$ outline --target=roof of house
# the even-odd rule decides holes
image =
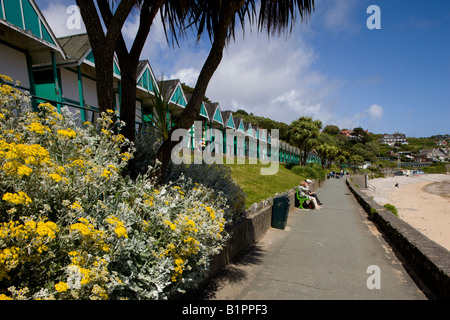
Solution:
[[[205,106],[207,110],[209,117],[210,122],[215,121],[223,125],[224,125],[224,123],[220,108],[220,104],[217,102],[213,102],[215,103],[206,103]]]
[[[67,59],[74,61],[80,61],[85,58],[91,49],[89,39],[87,33],[83,33],[85,34],[80,34],[62,37],[57,39],[63,48],[66,54]]]
[[[228,127],[235,128],[235,125],[234,120],[232,115],[232,111],[228,110],[226,111],[221,111],[224,124]]]

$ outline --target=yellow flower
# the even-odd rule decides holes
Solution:
[[[123,153],[120,153],[120,154],[122,161],[127,161],[132,158],[132,154],[131,154],[127,152]]]
[[[126,228],[124,227],[124,223],[121,221],[116,217],[112,215],[110,215],[104,220],[115,227],[114,233],[115,232],[119,238],[122,237],[128,238],[128,236]]]
[[[84,211],[83,207],[78,203],[78,201],[75,202],[70,205],[70,208],[77,211],[82,212]]]
[[[119,238],[122,237],[128,238],[127,231],[124,227],[117,227],[115,230],[115,232]]]
[[[32,201],[28,196],[27,194],[21,191],[17,192],[19,193],[5,193],[2,198],[2,200],[6,201],[13,204],[24,204],[28,205],[33,202]]]
[[[39,134],[45,134],[46,130],[47,132],[51,132],[51,131],[48,127],[36,122],[34,122],[25,127],[27,130],[38,133]]]
[[[65,174],[65,168],[61,166],[59,166],[55,168],[55,172],[60,175],[63,174]]]
[[[93,296],[90,297],[91,300],[106,299],[108,299],[108,296],[105,289],[100,287],[100,286],[96,284],[93,288],[92,291]]]
[[[100,177],[106,177],[104,178],[109,179],[112,174],[112,172],[106,169],[103,169],[103,172]]]
[[[57,131],[57,134],[63,137],[74,138],[76,137],[76,132],[73,130],[69,128],[66,130],[62,129]]]
[[[74,159],[70,165],[71,167],[76,166],[84,168],[84,161],[81,159],[76,159],[75,161]]]
[[[56,182],[60,182],[62,179],[62,177],[58,174],[52,173],[48,175]]]
[[[59,228],[58,227],[55,223],[50,221],[44,222],[40,221],[39,223],[38,221],[36,232],[41,236],[46,236],[53,239],[56,238],[56,233],[59,232]]]
[[[0,79],[1,79],[5,82],[13,82],[12,78],[9,76],[0,74]]]
[[[32,169],[24,165],[19,165],[17,169],[17,174],[20,176],[29,176],[33,171]]]
[[[163,222],[165,224],[169,226],[170,226],[171,229],[174,230],[176,229],[176,225],[171,222],[167,220]]]
[[[67,283],[63,282],[58,282],[60,283],[55,284],[55,290],[59,292],[64,292],[68,290],[68,288],[69,288]]]

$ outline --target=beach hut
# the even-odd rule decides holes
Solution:
[[[205,132],[203,128],[206,128],[209,117],[208,113],[206,109],[205,101],[202,101],[200,111],[194,123],[189,130],[188,134],[189,136],[189,141],[186,146],[190,147],[193,151],[195,148],[195,138],[196,136],[200,139],[197,142],[198,147],[200,150],[203,142],[206,136]],[[185,93],[188,104],[192,96],[192,93]],[[199,128],[196,128],[196,123],[199,124],[200,122]],[[194,131],[198,130],[197,135]]]
[[[205,104],[209,117],[205,127],[206,139],[206,143],[210,146],[207,150],[212,153],[217,154],[223,154],[223,140],[222,133],[225,126],[220,107],[219,102],[213,103],[207,103]]]
[[[14,82],[10,85],[15,85],[15,81],[20,81],[20,85],[16,86],[19,90],[25,90],[31,93],[33,106],[37,107],[36,95],[42,96],[41,101],[51,102],[60,109],[62,100],[61,83],[56,64],[60,61],[66,61],[66,55],[50,27],[36,4],[33,0],[9,1],[0,1],[0,69],[2,74],[10,76]],[[37,69],[42,71],[36,74]]]
[[[57,61],[57,74],[60,85],[60,89],[61,99],[64,103],[72,112],[79,111],[79,124],[88,121],[94,122],[98,115],[95,63],[93,55],[89,42],[88,35],[86,33],[76,35],[58,38],[58,40],[66,53],[67,57],[65,62]],[[52,95],[52,90],[48,88],[48,80],[36,84],[37,92],[38,96],[42,96],[50,99]],[[120,88],[120,68],[119,70],[117,59],[115,58],[112,72],[114,72],[114,88]],[[44,70],[35,72],[36,78],[47,79],[48,70]],[[119,105],[119,89],[116,89],[116,95],[114,101],[115,107]]]
[[[258,138],[259,136],[258,143],[258,157],[262,160],[268,160],[268,129],[258,128]]]
[[[169,111],[173,119],[180,115],[187,104],[187,100],[182,88],[181,83],[179,79],[173,79],[169,80],[163,80],[158,82],[158,86],[165,101],[169,102]]]
[[[229,157],[234,156],[234,142],[235,132],[236,130],[234,121],[232,113],[232,111],[222,111],[222,117],[225,125],[223,129],[223,151],[225,155]],[[233,134],[227,134],[227,132],[230,133],[230,132]]]
[[[138,66],[136,80],[137,78],[136,93],[136,126],[139,131],[143,126],[152,125],[153,117],[153,107],[155,96],[159,91],[158,83],[151,66],[148,60],[140,60]]]
[[[235,124],[235,128],[234,147],[234,155],[241,158],[245,157],[245,138],[246,134],[243,121],[242,118],[238,117],[234,117],[233,119]]]
[[[35,95],[35,81],[33,73],[34,68],[45,67],[51,71],[51,78],[53,89],[53,97],[56,102],[60,96],[55,91],[59,85],[56,75],[56,61],[64,61],[66,57],[64,51],[58,42],[55,36],[38,7],[33,0],[25,0],[21,1],[0,1],[0,69],[2,74],[10,76],[15,81],[17,80],[21,82],[19,89],[27,90],[33,95]]]

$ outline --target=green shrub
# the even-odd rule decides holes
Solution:
[[[326,175],[327,173],[325,169],[323,169],[321,165],[316,163],[312,163],[308,164],[308,166],[314,169],[317,173],[318,180],[323,181],[326,179]]]
[[[441,174],[446,173],[446,168],[445,164],[434,164],[429,167],[423,167],[423,169],[424,173],[437,174]]]
[[[291,172],[292,171],[298,175],[302,176],[303,177],[308,178],[312,180],[318,179],[319,177],[319,175],[317,171],[311,167],[307,166],[303,166],[297,165],[291,168]]]
[[[324,170],[320,164],[312,163],[305,166],[296,165],[291,168],[292,169],[290,170],[299,175],[312,180],[318,180],[322,181],[325,180],[326,176],[326,170]]]
[[[388,203],[384,205],[384,209],[385,208],[391,212],[395,215],[398,216],[398,211],[396,207],[393,205]]]

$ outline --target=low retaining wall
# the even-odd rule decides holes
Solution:
[[[362,192],[347,178],[346,183],[357,200],[377,226],[385,235],[387,239],[391,244],[405,259],[407,264],[417,275],[434,295],[438,299],[450,299],[450,251],[431,240],[402,220],[396,216]]]
[[[273,201],[273,196],[271,198],[264,200],[257,204],[253,204],[250,208],[246,210],[245,218],[243,219],[233,227],[230,238],[220,253],[214,257],[211,263],[209,278],[214,276],[237,256],[263,236],[271,226]],[[289,212],[295,208],[295,199],[296,187],[283,193],[277,194],[274,197],[287,194],[290,202]],[[315,181],[309,184],[309,189],[312,191],[316,190],[320,185],[318,181]]]

